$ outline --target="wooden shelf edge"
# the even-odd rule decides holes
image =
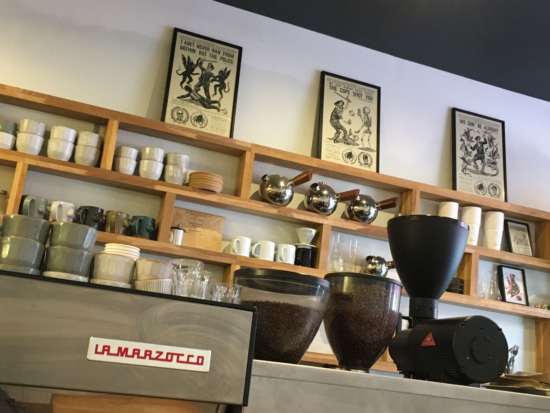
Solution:
[[[480,259],[483,260],[497,263],[510,264],[516,266],[520,266],[523,268],[546,272],[550,272],[550,260],[540,259],[542,258],[531,257],[504,251],[495,250],[483,247],[467,245],[465,252],[468,253],[478,254]]]
[[[325,364],[337,366],[338,362],[336,358],[333,354],[320,353],[316,352],[307,352],[304,356],[301,361],[305,362],[321,364]],[[387,372],[398,373],[397,367],[395,363],[381,360],[378,360],[375,364],[371,369],[372,370],[383,371]]]

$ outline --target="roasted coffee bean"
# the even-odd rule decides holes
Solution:
[[[301,360],[316,334],[324,316],[324,311],[288,303],[264,301],[242,301],[241,304],[258,307],[258,321],[256,335],[254,357],[255,359],[296,364]]]
[[[396,300],[395,296],[387,286],[362,284],[354,285],[351,292],[342,292],[342,285],[333,284],[331,296],[329,300],[324,320],[325,330],[331,347],[339,362],[340,367],[349,369],[368,370],[378,359],[389,345],[395,331],[398,320],[398,312],[391,309],[393,303],[389,300]]]

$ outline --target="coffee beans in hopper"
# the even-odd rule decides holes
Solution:
[[[256,336],[254,356],[255,359],[296,364],[301,360],[313,339],[324,316],[324,311],[312,308],[287,303],[266,301],[249,301],[242,301],[241,304],[258,307],[258,322]]]

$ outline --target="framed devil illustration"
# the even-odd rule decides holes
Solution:
[[[175,28],[173,35],[172,47],[162,114],[162,121],[226,137],[232,138],[234,126],[242,51],[242,47],[230,44]]]
[[[505,122],[499,120],[455,108],[452,108],[452,137],[453,189],[459,191],[504,201],[508,201],[506,170],[505,130]]]
[[[498,273],[498,282],[500,291],[503,301],[520,305],[529,306],[529,301],[526,282],[525,271],[524,269],[503,265],[497,267]]]

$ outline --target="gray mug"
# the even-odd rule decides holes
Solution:
[[[0,264],[32,268],[36,269],[40,268],[44,254],[45,247],[40,242],[25,238],[11,236],[9,237],[2,237],[0,240],[0,249],[2,252],[0,255]]]
[[[17,131],[17,125],[15,122],[4,120],[0,120],[0,132],[9,133],[7,134],[15,135]]]
[[[48,221],[42,219],[24,215],[15,215],[6,215],[3,217],[2,232],[2,236],[7,237],[11,236],[25,238],[40,242],[42,244],[46,243],[49,233],[51,225]]]
[[[85,225],[69,222],[58,221],[52,223],[52,231],[50,241],[51,246],[59,246],[71,248],[78,250],[83,250],[88,252],[92,252],[94,246],[98,235],[98,231],[91,227]]]
[[[47,199],[39,196],[31,195],[23,196],[23,200],[21,204],[20,213],[24,215],[30,216],[43,219],[46,215],[47,211]]]
[[[84,276],[88,275],[89,270],[93,255],[86,251],[58,246],[50,246],[46,252],[45,265],[46,271],[52,271]]]

